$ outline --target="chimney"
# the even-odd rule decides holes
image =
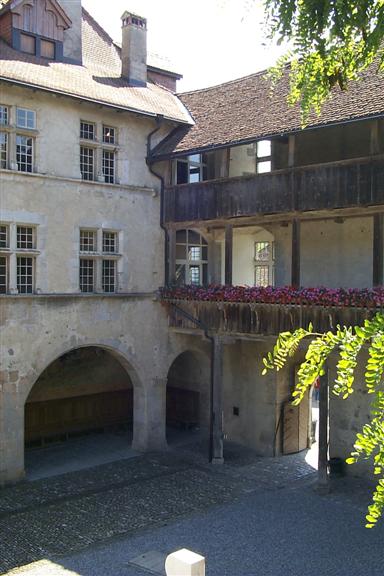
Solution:
[[[126,78],[130,85],[139,86],[145,86],[147,81],[147,32],[146,19],[126,11],[122,16],[122,47],[121,51],[122,69],[122,77]]]
[[[72,22],[72,26],[64,31],[63,52],[65,60],[76,63],[82,63],[82,4],[81,0],[59,0],[62,7]]]

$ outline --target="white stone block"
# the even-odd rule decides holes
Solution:
[[[167,556],[165,563],[166,576],[205,576],[205,558],[187,549],[181,549]]]

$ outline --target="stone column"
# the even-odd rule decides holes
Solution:
[[[166,390],[167,378],[154,378],[149,379],[140,386],[134,387],[134,416],[132,449],[140,451],[161,451],[167,449],[166,434]]]
[[[176,281],[176,230],[172,229],[168,229],[168,274],[167,283],[170,285],[174,285]],[[187,269],[186,271],[186,278],[187,276]]]
[[[225,285],[232,285],[232,270],[233,248],[233,229],[232,225],[226,225],[225,230]]]
[[[5,371],[0,373],[1,377],[0,386],[0,485],[10,482],[14,482],[22,479],[25,475],[24,468],[24,404],[20,399],[17,389],[17,382],[18,376],[17,371]]]
[[[291,267],[291,285],[295,287],[300,287],[300,221],[295,218],[292,222],[292,240]]]

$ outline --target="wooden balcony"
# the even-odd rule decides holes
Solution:
[[[165,222],[191,222],[270,214],[276,214],[357,207],[364,207],[384,204],[384,157],[380,156],[373,159],[361,159],[295,168],[257,175],[173,186],[165,189]]]
[[[380,310],[376,308],[363,308],[340,306],[327,307],[314,305],[294,305],[251,303],[234,303],[210,301],[165,300],[168,310],[170,327],[183,330],[196,330],[206,328],[210,331],[222,334],[234,334],[256,336],[275,336],[284,331],[291,331],[300,327],[307,328],[309,324],[313,324],[314,331],[321,332],[335,329],[337,325],[358,325],[363,323],[365,319],[371,318]],[[191,318],[196,319],[200,325],[191,320]]]

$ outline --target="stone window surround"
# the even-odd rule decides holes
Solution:
[[[119,278],[122,273],[122,255],[119,251],[122,239],[122,230],[108,228],[87,226],[81,226],[79,229],[78,242],[79,264],[79,282],[80,284],[80,260],[94,260],[94,290],[90,292],[83,292],[86,293],[116,294],[119,290]],[[113,292],[103,290],[104,281],[103,274],[103,262],[107,260],[115,262],[115,288]],[[80,238],[81,232],[90,232],[95,234],[96,245],[93,251],[80,250]],[[103,250],[104,244],[104,233],[110,234],[111,233],[116,234],[116,248],[114,252]]]
[[[118,151],[119,151],[118,138],[118,131],[117,127],[106,124],[100,120],[95,121],[84,118],[80,118],[80,124],[89,124],[94,126],[94,139],[84,138],[79,137],[80,144],[80,148],[90,148],[94,150],[93,156],[94,176],[94,180],[100,183],[115,184],[119,184],[120,179],[119,174]],[[103,151],[114,153],[114,175],[113,182],[106,182],[105,176],[103,173],[104,160],[103,162]],[[103,137],[105,133],[105,128],[114,129],[114,143],[105,142]],[[93,181],[91,180],[83,180],[84,181]],[[80,160],[80,153],[79,155],[79,162]],[[82,176],[80,170],[80,176]]]
[[[38,226],[34,223],[34,224],[23,222],[10,222],[2,221],[0,225],[7,227],[7,238],[8,246],[0,248],[0,256],[7,258],[7,290],[6,294],[13,295],[18,295],[19,293],[17,285],[17,261],[18,257],[32,257],[34,262],[33,271],[33,292],[35,292],[36,282],[36,270],[35,261],[37,257],[41,253],[39,249],[37,249],[37,241],[38,237],[37,230]],[[33,229],[33,234],[34,248],[17,248],[17,231],[18,227],[25,227]]]
[[[35,128],[17,127],[17,109],[31,110],[15,104],[9,104],[1,102],[0,105],[6,107],[8,112],[7,116],[8,123],[0,124],[0,131],[7,134],[7,160],[6,158],[7,169],[18,172],[22,174],[29,174],[37,172],[36,160],[37,144],[37,138],[40,132]],[[33,140],[33,149],[32,172],[18,170],[17,156],[16,149],[17,149],[16,142],[17,136],[22,136],[31,137]],[[35,112],[35,118],[37,118],[36,111],[32,110],[30,111]]]

